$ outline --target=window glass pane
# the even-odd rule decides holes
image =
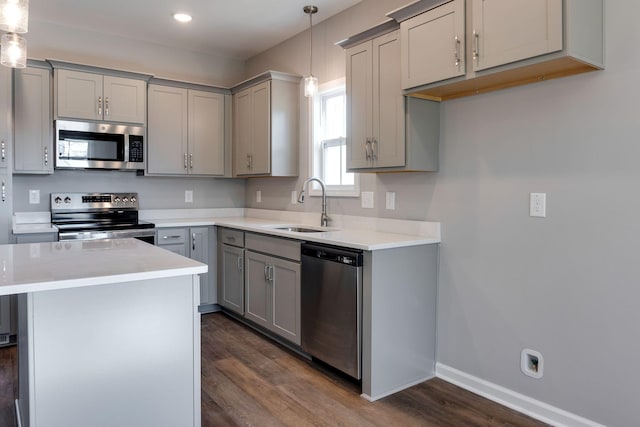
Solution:
[[[324,139],[332,139],[345,136],[346,131],[345,114],[345,97],[341,94],[333,94],[335,95],[326,96],[323,103],[324,109]]]
[[[341,168],[342,164],[341,159],[341,145],[325,145],[324,156],[324,182],[328,185],[341,185],[341,176],[342,172]]]

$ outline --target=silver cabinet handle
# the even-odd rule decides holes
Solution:
[[[237,267],[238,271],[242,271],[243,269],[243,257],[239,257],[237,260]]]
[[[377,152],[378,146],[377,139],[373,138],[371,142],[371,156],[372,160],[377,160],[378,158]]]
[[[2,181],[1,188],[1,194],[2,202],[5,202],[6,200],[6,186],[5,181]]]
[[[3,163],[6,159],[6,145],[5,141],[1,141],[0,146],[0,154],[1,160]]]
[[[109,98],[107,97],[105,97],[105,114],[107,117],[110,113],[109,112]]]
[[[274,266],[272,265],[270,266],[269,267],[269,276],[268,278],[269,282],[273,283],[274,277]]]
[[[236,238],[232,236],[228,236],[227,238],[226,236],[227,241],[231,242],[235,242],[236,240]]]
[[[366,161],[367,161],[371,160],[371,156],[370,152],[371,146],[371,142],[370,138],[367,138],[365,144],[365,157]]]
[[[251,158],[249,154],[246,155],[247,159],[247,169],[251,169]]]
[[[184,169],[187,170],[188,168],[187,157],[187,153],[184,153]]]
[[[49,155],[48,151],[48,147],[44,147],[44,165],[47,166],[48,166],[48,164],[49,158],[48,160]]]
[[[190,159],[190,169],[194,170],[193,169],[193,154],[191,154],[189,155]]]
[[[455,64],[456,68],[460,69],[461,61],[461,41],[459,37],[455,35]]]
[[[181,237],[182,236],[178,235],[169,236],[166,235],[164,236],[163,237],[164,240],[169,239],[177,239]]]
[[[98,115],[102,116],[102,97],[98,97]]]
[[[265,263],[264,272],[265,281],[269,282],[269,265]]]
[[[480,52],[479,51],[479,34],[474,28],[473,33],[474,44],[473,53],[473,59],[477,61],[479,61]]]
[[[196,249],[196,234],[194,233],[192,233],[192,251],[195,251]]]

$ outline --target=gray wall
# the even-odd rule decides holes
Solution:
[[[364,189],[375,190],[377,205],[386,190],[397,191],[397,211],[359,209],[359,200],[329,200],[329,211],[441,221],[443,229],[439,287],[438,324],[438,362],[609,426],[638,425],[637,400],[637,358],[640,353],[640,285],[640,253],[637,242],[640,237],[638,184],[640,180],[640,106],[638,88],[640,57],[628,48],[640,43],[640,29],[635,21],[640,12],[640,3],[631,0],[607,1],[607,70],[442,103],[440,172],[431,174],[389,174],[365,178]],[[383,12],[396,8],[399,2],[368,0],[323,25],[334,31],[316,30],[325,45],[382,20]],[[247,183],[247,205],[292,210],[304,207],[289,205],[290,190],[300,184],[295,180],[259,180]],[[304,40],[291,40],[248,62],[247,69],[274,68],[306,74]],[[537,381],[520,373],[520,352],[525,346],[541,352],[544,358],[544,377]],[[528,217],[529,192],[547,192],[547,219]],[[337,77],[333,65],[339,62],[332,51],[326,54],[329,71],[319,67],[320,82]],[[256,204],[254,192],[262,189],[263,204]],[[303,209],[318,210],[320,205],[315,201]],[[373,20],[366,10],[380,12]]]
[[[245,189],[245,180],[234,179],[190,178],[138,177],[134,172],[106,171],[74,171],[56,170],[53,176],[14,175],[14,212],[47,211],[50,207],[49,193],[54,192],[139,192],[140,209],[171,209],[244,207]],[[41,204],[29,204],[29,192],[32,188],[40,190]],[[193,203],[185,203],[185,190],[193,190]]]

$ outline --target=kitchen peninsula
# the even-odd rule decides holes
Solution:
[[[78,426],[95,425],[96,420],[105,425],[132,426],[200,426],[200,353],[199,274],[207,273],[207,266],[134,239],[0,245],[0,295],[18,294],[19,316],[18,340],[20,397],[16,403],[20,426]]]

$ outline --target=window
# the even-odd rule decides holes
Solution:
[[[321,178],[325,183],[329,196],[359,196],[357,174],[346,172],[346,93],[343,79],[320,86],[318,93],[314,98],[313,113],[313,146],[311,152],[311,163],[313,167],[313,175]],[[320,195],[319,186],[315,184],[310,193],[314,195]]]

